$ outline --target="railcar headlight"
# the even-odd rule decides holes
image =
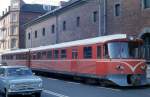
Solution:
[[[118,70],[124,70],[124,66],[122,65],[117,65],[116,68]]]
[[[37,85],[41,88],[43,87],[43,86],[42,82],[41,82]]]
[[[142,65],[141,68],[142,70],[146,70],[147,66],[146,68],[146,65]]]
[[[15,84],[11,84],[10,87],[10,89],[15,89],[16,88]]]

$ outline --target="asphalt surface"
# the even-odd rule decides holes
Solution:
[[[47,80],[47,78],[43,78],[44,84],[44,88],[45,90],[43,92],[42,97],[150,97],[150,86],[145,87],[141,87],[127,88],[123,89],[110,87],[106,87],[96,86],[79,83],[72,82],[59,80],[55,79],[48,78]]]
[[[150,97],[150,86],[144,87],[125,88],[125,89],[110,87],[103,87],[95,85],[92,85],[80,83],[67,81],[61,80],[50,78],[45,78],[43,77],[44,86],[44,90],[41,97]],[[20,96],[12,96],[15,97],[22,97]],[[21,96],[23,97],[27,97],[27,96]],[[33,96],[29,96],[28,97],[32,97]]]

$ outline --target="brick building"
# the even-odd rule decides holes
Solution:
[[[3,50],[10,49],[24,48],[25,46],[25,29],[23,25],[25,23],[35,18],[36,18],[41,15],[47,13],[45,12],[49,11],[49,6],[47,5],[44,6],[39,4],[27,4],[22,0],[11,0],[11,6],[10,6],[4,11],[3,12],[1,17],[0,18],[0,49],[1,53]],[[53,9],[56,7],[54,6],[50,7]]]
[[[99,35],[99,15],[98,17],[99,11],[99,0],[93,0],[89,2],[88,0],[70,0],[69,2],[65,3],[59,8],[53,11],[51,11],[40,17],[26,24],[27,29],[26,30],[26,47],[36,47],[45,45],[52,44],[69,41],[82,39],[91,37],[95,37]]]
[[[26,30],[26,47],[34,47],[52,44],[68,41],[76,40],[81,39],[93,37],[118,33],[125,33],[129,35],[130,36],[134,36],[134,37],[143,39],[145,41],[144,48],[145,46],[144,52],[145,56],[148,61],[150,60],[150,6],[150,0],[70,0],[69,2],[65,3],[63,3],[63,6],[53,11],[51,11],[44,15],[26,24],[27,29]]]
[[[145,44],[145,48],[144,53],[145,53],[145,57],[150,63],[150,0],[105,0],[105,6],[106,12],[105,10],[106,16],[106,23],[105,27],[106,31],[105,34],[123,33],[134,36],[134,37],[143,39]]]

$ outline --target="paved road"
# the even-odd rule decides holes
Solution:
[[[42,94],[42,97],[150,97],[150,87],[146,87],[125,89],[112,88],[108,87],[104,87],[88,85],[85,84],[72,82],[60,80],[49,78],[43,78],[44,84],[44,90]],[[26,96],[21,96],[24,97],[28,97]],[[31,97],[30,95],[29,97]]]
[[[94,86],[77,83],[65,81],[54,79],[48,78],[50,79],[44,78],[43,77],[44,83],[44,89],[45,89],[42,95],[42,97],[150,97],[150,87],[145,87],[125,89],[112,88],[106,87]]]

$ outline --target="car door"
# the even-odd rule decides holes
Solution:
[[[5,73],[5,69],[4,68],[0,68],[0,92],[3,92],[4,86],[4,81]]]

